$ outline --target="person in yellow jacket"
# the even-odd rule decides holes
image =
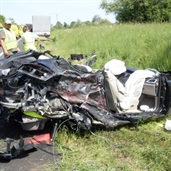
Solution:
[[[11,30],[10,30],[12,22],[10,20],[6,20],[5,23],[4,27],[0,32],[0,46],[1,46],[4,53],[4,57],[9,57],[9,55],[11,55],[15,53],[20,52],[20,49],[19,49],[17,40],[15,35],[13,31]]]
[[[30,49],[34,50],[38,50],[36,48],[38,45],[40,41],[40,37],[36,34],[32,32],[31,33],[30,27],[26,26],[25,25],[23,29],[23,33],[22,37],[24,46],[24,51],[26,51]],[[37,42],[35,41],[37,40]],[[36,42],[36,45],[35,43]]]

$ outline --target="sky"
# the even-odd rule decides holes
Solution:
[[[80,20],[83,22],[88,21],[92,21],[92,18],[96,15],[100,16],[103,19],[107,19],[114,24],[115,20],[114,14],[106,14],[104,10],[100,9],[99,7],[102,2],[102,0],[0,0],[0,15],[3,15],[6,19],[11,18],[13,18],[18,25],[32,23],[32,16],[40,15],[44,15],[51,16],[51,25],[55,25],[57,21],[59,21],[63,24],[65,22],[69,25],[72,21],[76,21]]]

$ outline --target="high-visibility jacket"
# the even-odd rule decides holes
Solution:
[[[22,36],[24,45],[24,50],[27,51],[29,49],[36,50],[35,43],[35,35],[31,32],[27,32],[23,33],[23,38]]]
[[[10,50],[11,49],[19,47],[18,46],[18,44],[14,33],[12,32],[14,31],[8,30],[5,28],[3,28],[3,29],[5,33],[5,40],[4,41],[6,50]]]

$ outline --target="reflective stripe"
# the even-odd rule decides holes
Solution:
[[[14,33],[13,32],[13,31],[5,29],[4,27],[3,29],[5,33],[5,41],[4,39],[5,46],[7,50],[15,48],[17,48],[18,44],[17,46],[17,41]]]

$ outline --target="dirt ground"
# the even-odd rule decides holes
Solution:
[[[58,159],[60,155],[57,151],[53,152],[53,146],[51,145],[38,145],[39,148],[34,148],[27,151],[23,151],[19,156],[10,160],[2,159],[0,157],[0,171],[38,171],[42,170],[43,171],[48,170],[52,167],[51,166],[56,164]],[[0,153],[5,152],[6,152],[7,146],[6,142],[3,141],[7,138],[10,138],[18,141],[20,136],[25,137],[31,137],[36,134],[38,135],[41,134],[48,133],[48,132],[52,133],[53,129],[48,122],[45,125],[45,129],[42,131],[23,131],[20,124],[16,122],[5,123],[5,122],[0,120]],[[11,146],[13,145],[12,143]]]

